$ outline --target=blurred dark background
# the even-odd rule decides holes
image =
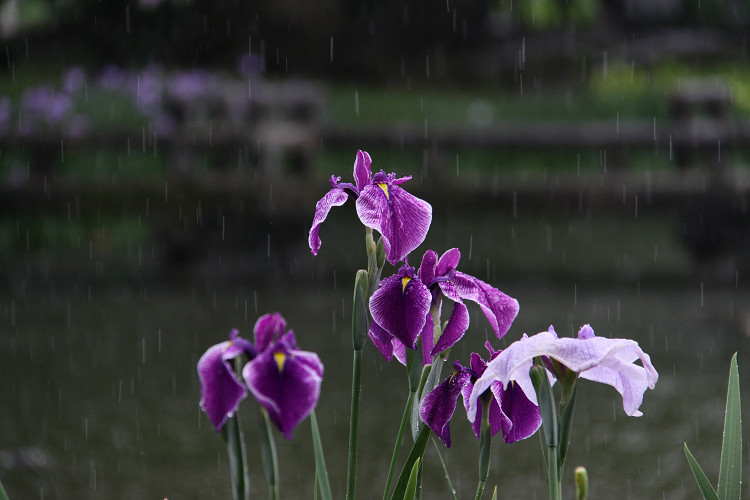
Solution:
[[[464,363],[490,339],[497,348],[553,325],[565,335],[590,322],[599,335],[637,339],[662,374],[656,391],[646,393],[642,419],[625,419],[611,390],[586,386],[570,460],[590,467],[593,497],[691,499],[696,491],[681,449],[686,441],[711,478],[717,475],[727,366],[736,350],[744,389],[750,331],[750,84],[748,3],[736,0],[438,0],[408,1],[1,0],[0,13],[0,402],[0,476],[12,498],[228,498],[225,450],[201,414],[195,364],[202,352],[238,326],[247,338],[258,315],[277,310],[286,316],[303,349],[318,351],[327,369],[319,411],[335,494],[341,495],[348,418],[350,286],[355,270],[364,266],[363,232],[351,205],[333,210],[320,231],[324,246],[315,258],[306,244],[315,204],[328,189],[331,174],[348,180],[357,148],[370,152],[374,168],[413,177],[404,187],[434,206],[432,229],[412,260],[428,249],[461,248],[461,269],[518,298],[522,309],[508,337],[497,343],[475,307],[469,336],[451,355]],[[403,373],[367,346],[362,428],[390,434],[399,426]],[[492,477],[508,499],[545,496],[536,439],[494,448]],[[312,497],[312,456],[305,422],[290,443],[279,438],[284,497]],[[475,440],[462,417],[456,417],[448,463],[460,499],[474,492]],[[362,445],[361,499],[382,488],[390,444],[366,434]],[[425,468],[425,498],[443,498],[442,470],[434,453]],[[259,461],[254,456],[252,482],[265,492]],[[249,402],[244,422],[253,441],[255,419]]]

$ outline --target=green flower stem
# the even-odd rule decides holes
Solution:
[[[355,499],[357,456],[359,417],[361,384],[361,370],[362,350],[355,350],[353,352],[352,385],[350,421],[347,484],[346,499],[351,500]]]
[[[269,416],[265,409],[261,408],[261,420],[259,420],[259,442],[264,470],[264,474],[268,484],[269,490],[269,499],[275,500],[279,500],[279,481],[278,458],[271,424]]]
[[[320,488],[321,494],[323,500],[331,500],[332,498],[326,465],[316,415],[314,409],[310,415],[313,442],[316,467],[316,486],[315,495],[317,495],[317,489]]]
[[[442,467],[444,472],[444,476],[446,480],[451,496],[452,500],[456,500],[455,489],[452,483],[450,476],[443,454],[444,450],[437,444],[437,441],[433,434],[431,441],[439,458]]]
[[[480,441],[479,474],[479,480],[475,500],[480,500],[482,496],[489,473],[490,461],[491,440],[492,434],[489,419],[490,400],[482,401],[482,415]]]
[[[247,465],[245,446],[240,424],[238,420],[238,416],[235,414],[227,420],[222,430],[222,435],[226,443],[228,456],[233,496],[233,500],[250,500],[249,487],[249,472]]]
[[[540,411],[542,418],[542,423],[547,449],[546,458],[548,491],[550,500],[562,500],[560,478],[559,444],[560,440],[558,416],[554,396],[545,369],[540,365],[535,365],[530,369],[530,374],[536,392]]]
[[[383,500],[387,500],[392,482],[396,464],[403,438],[404,432],[409,422],[412,408],[416,392],[409,391],[404,411],[397,435],[396,441],[393,452],[390,464],[385,488],[383,496]]]

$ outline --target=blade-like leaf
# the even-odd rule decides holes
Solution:
[[[490,500],[497,500],[497,486],[495,486],[493,493],[492,499]]]
[[[328,474],[323,451],[322,444],[316,417],[314,409],[310,414],[310,418],[316,468],[316,481],[320,489],[321,495],[323,500],[331,500],[332,496],[328,478]]]
[[[9,498],[1,482],[0,483],[0,500],[9,500]]]
[[[391,500],[402,500],[404,497],[412,469],[417,460],[423,457],[431,431],[429,427],[425,425],[421,430],[411,450],[403,467],[391,498]]]
[[[685,442],[684,448],[686,456],[698,485],[705,500],[720,500],[702,469],[689,450],[687,445]]]
[[[740,500],[741,491],[742,449],[740,397],[739,380],[737,362],[737,354],[735,353],[731,361],[727,397],[719,477],[717,496],[722,500]]]
[[[416,495],[417,485],[418,481],[417,480],[419,473],[420,458],[417,459],[412,468],[407,485],[406,490],[404,497],[404,500],[414,500]]]

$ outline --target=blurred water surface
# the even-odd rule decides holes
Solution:
[[[162,286],[50,289],[35,295],[4,294],[1,304],[0,369],[0,474],[12,499],[55,498],[178,498],[224,499],[231,497],[224,446],[198,408],[199,390],[194,364],[208,346],[224,340],[233,326],[249,337],[256,317],[266,312],[282,310],[303,349],[319,352],[326,370],[318,411],[335,497],[344,496],[351,360],[349,333],[351,292],[340,285],[222,289],[192,286],[182,289]],[[738,350],[742,389],[747,389],[748,340],[740,334],[750,317],[748,288],[707,288],[696,282],[682,286],[637,284],[604,285],[513,281],[495,284],[520,301],[521,313],[503,341],[495,339],[478,307],[470,307],[472,323],[466,339],[455,347],[449,358],[467,363],[470,351],[481,352],[488,337],[497,348],[554,324],[560,335],[573,335],[582,324],[591,323],[598,335],[635,338],[650,355],[661,376],[655,390],[646,392],[642,418],[627,418],[615,390],[584,381],[579,396],[565,483],[566,498],[572,498],[572,468],[584,464],[589,470],[592,498],[696,498],[698,494],[683,454],[683,442],[687,442],[712,479],[717,476],[728,368],[731,354]],[[386,363],[370,343],[364,354],[360,457],[358,489],[360,499],[379,498],[407,390],[404,368],[396,363]],[[546,498],[537,437],[512,445],[494,441],[490,485],[497,484],[501,498]],[[312,498],[314,465],[307,420],[297,428],[290,443],[278,436],[283,498]],[[452,426],[453,446],[447,454],[447,465],[459,498],[472,498],[476,487],[477,442],[459,405]],[[249,446],[253,486],[259,499],[267,494],[256,446],[256,405],[248,399],[241,407]],[[449,498],[436,452],[445,448],[439,441],[426,455],[423,498]]]

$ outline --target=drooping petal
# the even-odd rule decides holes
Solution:
[[[471,377],[470,371],[463,369],[457,369],[450,377],[441,383],[426,396],[424,398],[420,410],[420,417],[431,430],[445,443],[448,448],[451,444],[450,429],[450,420],[455,410],[459,394]]]
[[[368,332],[369,337],[373,343],[387,361],[391,361],[393,354],[393,341],[394,337],[374,321],[372,321]]]
[[[449,319],[441,335],[431,353],[433,356],[446,349],[452,346],[462,338],[469,326],[469,315],[466,306],[461,302],[455,302]]]
[[[260,317],[256,322],[254,328],[254,332],[255,346],[258,352],[262,352],[270,345],[281,338],[285,332],[287,324],[281,313],[276,313],[266,314]]]
[[[654,388],[659,376],[652,364],[648,355],[642,351],[636,342],[628,339],[611,339],[593,336],[593,331],[586,330],[579,338],[558,338],[553,331],[542,332],[531,337],[526,337],[512,344],[489,363],[483,375],[476,381],[467,413],[476,412],[476,398],[494,381],[501,381],[505,387],[511,380],[519,384],[529,400],[536,403],[536,397],[528,373],[534,358],[538,356],[546,356],[557,361],[573,372],[579,373],[581,378],[588,378],[611,385],[622,394],[625,412],[632,416],[640,416],[639,407],[646,388]],[[632,363],[636,360],[640,360],[641,366]]]
[[[511,381],[505,389],[501,382],[495,382],[490,386],[495,402],[499,402],[499,409],[506,418],[502,418],[502,426],[503,438],[506,443],[511,443],[528,438],[538,430],[542,422],[540,411],[537,405],[528,399],[521,387]]]
[[[430,204],[412,195],[395,184],[383,182],[376,183],[374,178],[373,182],[364,188],[356,202],[357,212],[362,223],[366,226],[376,230],[382,235],[387,260],[394,265],[401,261],[424,241],[432,219],[432,208]]]
[[[324,222],[327,217],[330,210],[333,206],[341,206],[348,200],[348,194],[343,188],[333,188],[321,199],[317,202],[315,215],[309,233],[309,246],[313,255],[317,255],[322,243],[319,234],[320,225]]]
[[[408,347],[414,349],[418,335],[422,330],[430,307],[431,299],[430,292],[419,279],[414,276],[413,268],[403,266],[398,274],[381,281],[379,288],[374,292],[370,300],[370,309],[373,319],[379,326],[398,339]]]
[[[372,175],[371,174],[371,160],[370,155],[366,152],[358,150],[355,160],[353,173],[357,189],[360,192],[370,183]]]
[[[476,302],[481,308],[498,338],[502,338],[507,332],[518,313],[519,309],[518,301],[512,298],[481,280],[460,272],[456,272],[452,281],[456,291],[462,299]]]
[[[238,379],[231,366],[231,360],[242,353],[241,349],[232,348],[234,342],[228,341],[210,347],[201,357],[197,363],[197,367],[201,388],[201,399],[200,404],[207,415],[216,432],[220,432],[229,417],[236,412],[240,403],[246,396],[246,391],[244,386]]]
[[[316,354],[297,350],[287,350],[278,345],[265,351],[245,366],[242,373],[248,387],[266,411],[274,424],[287,439],[291,438],[292,431],[315,407],[319,398],[323,369],[322,364]]]

